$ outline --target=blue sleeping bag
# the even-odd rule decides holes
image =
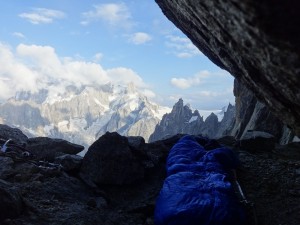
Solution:
[[[238,160],[232,151],[225,147],[221,147],[208,151],[204,149],[203,144],[207,143],[209,140],[205,138],[188,135],[180,139],[173,147],[170,151],[167,161],[167,176],[156,202],[155,215],[155,225],[243,225],[245,220],[245,215],[239,203],[229,180],[230,171],[238,166]]]

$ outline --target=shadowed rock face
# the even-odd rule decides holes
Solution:
[[[141,164],[131,150],[128,139],[122,136],[115,132],[111,133],[107,132],[106,134],[102,136],[95,142],[90,146],[88,151],[83,160],[80,175],[82,179],[88,182],[93,182],[96,184],[115,184],[119,185],[126,184],[130,184],[144,177],[144,170]]]
[[[252,92],[243,85],[239,83],[235,80],[234,85],[234,91],[236,107],[236,113],[234,126],[233,126],[231,131],[231,135],[239,139],[243,138],[250,131],[261,131],[266,132],[274,136],[278,143],[284,134],[284,124],[276,117],[275,117],[265,105],[257,100]],[[293,135],[292,133],[286,137],[286,142],[281,143],[283,144],[287,143],[292,140]],[[227,127],[230,129],[230,126]]]
[[[216,64],[222,68],[228,71],[247,87],[254,92],[256,97],[270,107],[273,113],[292,128],[299,137],[300,133],[300,93],[299,89],[300,83],[300,32],[298,32],[300,25],[300,19],[297,15],[300,8],[300,3],[295,0],[279,1],[281,0],[268,0],[262,1],[246,0],[242,1],[234,0],[203,0],[199,1],[185,0],[156,0],[164,13],[173,23],[187,35],[198,48]]]

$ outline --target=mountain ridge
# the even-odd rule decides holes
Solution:
[[[148,100],[146,96],[139,92],[133,84],[128,84],[127,86],[115,85],[108,83],[99,87],[89,86],[83,86],[79,87],[71,86],[66,87],[65,92],[58,94],[50,95],[48,91],[42,88],[38,93],[22,92],[18,92],[15,97],[11,98],[0,106],[0,116],[1,122],[11,126],[17,127],[24,131],[28,136],[45,136],[65,139],[88,147],[91,144],[100,136],[109,131],[118,131],[121,135],[132,136],[142,136],[147,140],[156,125],[159,121],[163,113],[168,111],[168,108],[160,106]],[[141,129],[144,125],[148,129]]]
[[[224,107],[219,113],[223,113],[224,116],[217,115],[213,112],[204,120],[203,116],[201,116],[198,110],[192,110],[189,104],[184,105],[183,99],[181,97],[173,107],[172,112],[165,114],[160,122],[156,127],[154,133],[150,136],[149,141],[151,142],[159,140],[163,138],[178,134],[192,134],[197,135],[201,134],[210,138],[221,137],[230,128],[226,127],[234,123],[235,111],[235,107],[229,103],[226,111]],[[221,121],[218,120],[222,117]]]

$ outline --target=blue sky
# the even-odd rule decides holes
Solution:
[[[0,73],[0,99],[3,100],[13,95],[15,91],[24,90],[36,91],[47,86],[50,80],[57,79],[63,83],[72,82],[86,84],[100,84],[110,81],[115,81],[120,83],[133,82],[154,101],[170,107],[181,97],[194,108],[212,110],[221,108],[230,102],[234,104],[234,98],[232,93],[233,77],[213,64],[164,16],[154,1],[148,0],[107,1],[79,0],[50,0],[46,1],[38,0],[11,0],[9,1],[1,1],[0,6]]]

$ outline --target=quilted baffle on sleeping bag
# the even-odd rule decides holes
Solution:
[[[243,225],[245,218],[244,213],[235,194],[229,178],[230,171],[238,166],[238,160],[232,151],[225,147],[218,147],[214,150],[206,151],[203,146],[210,140],[205,138],[188,135],[180,139],[172,148],[167,159],[167,176],[156,202],[155,215],[155,225]]]

